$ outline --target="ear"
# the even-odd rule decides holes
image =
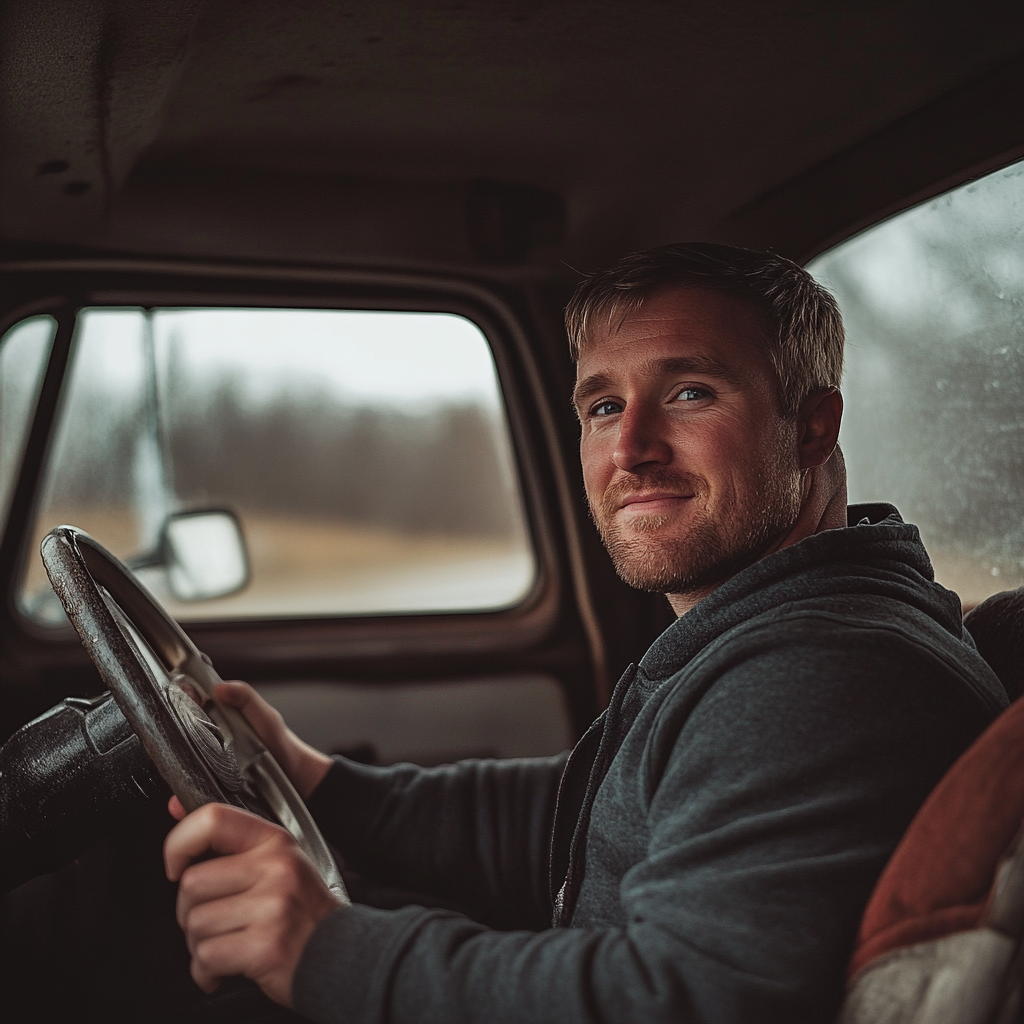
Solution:
[[[800,469],[806,469],[824,465],[831,456],[837,444],[843,409],[842,396],[836,388],[830,387],[813,393],[802,402],[797,415],[797,434]]]

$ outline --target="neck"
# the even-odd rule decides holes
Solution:
[[[761,558],[797,543],[814,534],[847,526],[847,486],[845,465],[841,451],[837,446],[828,462],[823,465],[804,470],[801,482],[801,505],[797,518],[792,527],[778,538],[761,554]],[[682,616],[727,580],[722,580],[716,584],[698,591],[665,595],[677,616]]]

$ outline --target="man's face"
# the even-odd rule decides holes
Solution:
[[[580,357],[574,399],[582,425],[581,455],[586,491],[592,514],[621,577],[632,586],[653,592],[688,594],[710,590],[759,558],[793,526],[799,513],[801,497],[796,423],[782,418],[776,373],[764,349],[764,323],[756,310],[741,299],[704,288],[667,288],[652,295],[620,324],[595,328]]]

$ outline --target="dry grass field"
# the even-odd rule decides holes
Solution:
[[[251,561],[251,584],[240,594],[211,601],[183,604],[172,599],[163,585],[162,573],[145,573],[143,579],[176,617],[189,619],[379,613],[494,608],[516,603],[528,592],[534,577],[533,557],[524,544],[498,539],[403,533],[339,521],[245,514],[241,518]],[[60,522],[80,526],[123,559],[139,552],[139,525],[131,514],[84,508],[47,509],[34,539],[35,551],[48,529]],[[48,587],[40,559],[36,554],[29,563],[25,592],[28,599]]]

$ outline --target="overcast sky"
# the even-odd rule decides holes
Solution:
[[[489,347],[479,328],[461,316],[445,313],[256,309],[182,309],[157,311],[154,320],[159,362],[165,361],[171,340],[194,378],[212,380],[227,374],[256,402],[265,401],[284,391],[326,391],[358,404],[392,404],[411,414],[452,402],[472,402],[493,407],[498,403],[497,379]],[[88,376],[106,381],[115,388],[138,388],[142,373],[142,313],[137,310],[91,310],[87,316],[81,350],[89,361]]]

